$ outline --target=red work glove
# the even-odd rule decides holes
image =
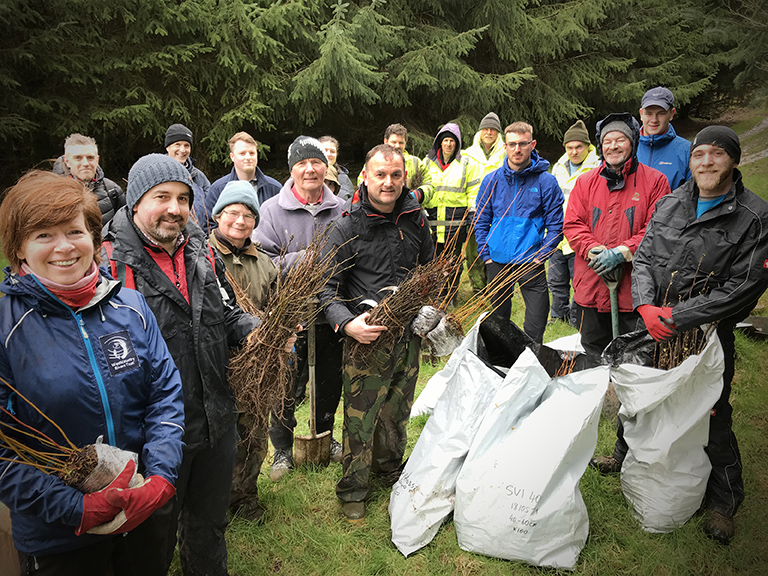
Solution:
[[[642,317],[648,331],[655,340],[661,342],[668,340],[676,334],[676,327],[672,318],[672,307],[658,307],[650,305],[641,305],[636,309]]]
[[[111,520],[121,511],[121,508],[109,502],[106,498],[106,494],[110,489],[127,488],[131,479],[135,473],[136,465],[133,460],[129,460],[125,467],[117,477],[106,487],[96,492],[84,495],[83,506],[83,512],[80,525],[75,531],[76,535],[82,535],[95,526],[102,524]]]
[[[155,475],[148,478],[141,484],[135,488],[110,490],[106,495],[107,501],[122,509],[123,513],[118,515],[114,522],[109,523],[110,533],[118,533],[127,532],[135,528],[145,520],[156,510],[168,502],[176,492],[175,487],[163,477]]]

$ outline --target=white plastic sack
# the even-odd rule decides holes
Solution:
[[[496,391],[504,380],[475,355],[479,321],[453,354],[443,370],[434,375],[425,389],[439,390],[432,415],[425,426],[399,479],[392,489],[389,507],[393,542],[405,557],[431,542],[443,521],[453,511],[456,478],[484,414]]]
[[[710,410],[722,394],[723,353],[717,334],[713,333],[701,354],[688,357],[681,365],[668,371],[624,363],[611,371],[611,378],[622,406],[618,414],[624,426],[624,437],[629,449],[621,470],[622,489],[643,529],[649,532],[669,532],[686,523],[701,505],[712,466],[704,450],[708,441]]]
[[[410,415],[411,418],[423,414],[431,415],[440,397],[445,391],[448,383],[456,377],[456,372],[461,365],[468,351],[475,351],[477,347],[477,342],[479,326],[485,315],[483,315],[469,332],[459,346],[455,349],[442,369],[431,377],[422,391],[413,403]]]
[[[573,568],[587,539],[589,526],[587,511],[579,490],[579,483],[596,446],[601,405],[608,383],[608,367],[598,367],[551,380],[531,351],[527,349],[509,371],[505,383],[490,405],[457,480],[454,519],[459,545],[462,549],[500,558],[523,561],[539,566]]]

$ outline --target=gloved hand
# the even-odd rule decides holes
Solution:
[[[598,275],[602,277],[607,273],[614,269],[626,261],[625,257],[621,250],[617,247],[609,249],[606,249],[600,252],[594,259],[590,260],[588,266],[592,268]]]
[[[587,256],[587,260],[589,264],[601,253],[606,250],[606,246],[600,245],[592,248],[588,251]]]
[[[109,523],[110,532],[99,532],[109,534],[128,532],[143,522],[156,510],[168,502],[176,492],[175,487],[167,480],[160,476],[154,475],[146,479],[143,483],[136,487],[128,489],[121,489],[111,490],[105,494],[108,502],[122,509],[121,513],[116,517],[114,523]]]
[[[423,306],[419,311],[416,317],[411,323],[410,327],[412,332],[419,337],[423,337],[429,332],[435,328],[441,320],[446,315],[444,311],[438,309],[431,306]]]
[[[672,318],[672,307],[660,307],[649,305],[641,305],[636,309],[642,317],[648,331],[655,340],[661,342],[668,340],[676,334],[676,326]]]
[[[108,490],[120,488],[127,488],[131,479],[135,473],[136,465],[133,460],[129,460],[125,467],[117,477],[106,487],[96,492],[84,495],[83,506],[83,512],[80,525],[75,531],[76,535],[81,535],[87,532],[95,526],[102,524],[111,520],[121,511],[121,508],[109,502],[105,497]]]

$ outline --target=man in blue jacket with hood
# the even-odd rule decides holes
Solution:
[[[505,129],[506,162],[483,179],[476,202],[475,233],[480,257],[486,265],[490,287],[502,283],[506,287],[492,294],[491,299],[495,313],[505,320],[509,320],[514,286],[519,283],[526,308],[524,330],[535,342],[542,343],[549,309],[549,297],[544,263],[557,247],[562,238],[564,196],[555,177],[547,172],[550,164],[535,151],[536,142],[532,136],[532,126],[524,122],[515,122]]]
[[[638,161],[661,172],[667,177],[671,190],[674,190],[691,178],[691,172],[689,166],[689,161],[691,142],[677,135],[674,129],[670,123],[676,113],[673,94],[669,89],[660,86],[651,89],[646,92],[642,99],[639,112],[642,124],[637,152]]]

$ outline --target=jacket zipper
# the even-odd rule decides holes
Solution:
[[[92,345],[83,320],[80,314],[74,312],[70,307],[70,311],[77,323],[87,350],[90,363],[97,382],[106,420],[109,444],[116,447],[116,442],[113,419],[104,382],[96,360]]]

